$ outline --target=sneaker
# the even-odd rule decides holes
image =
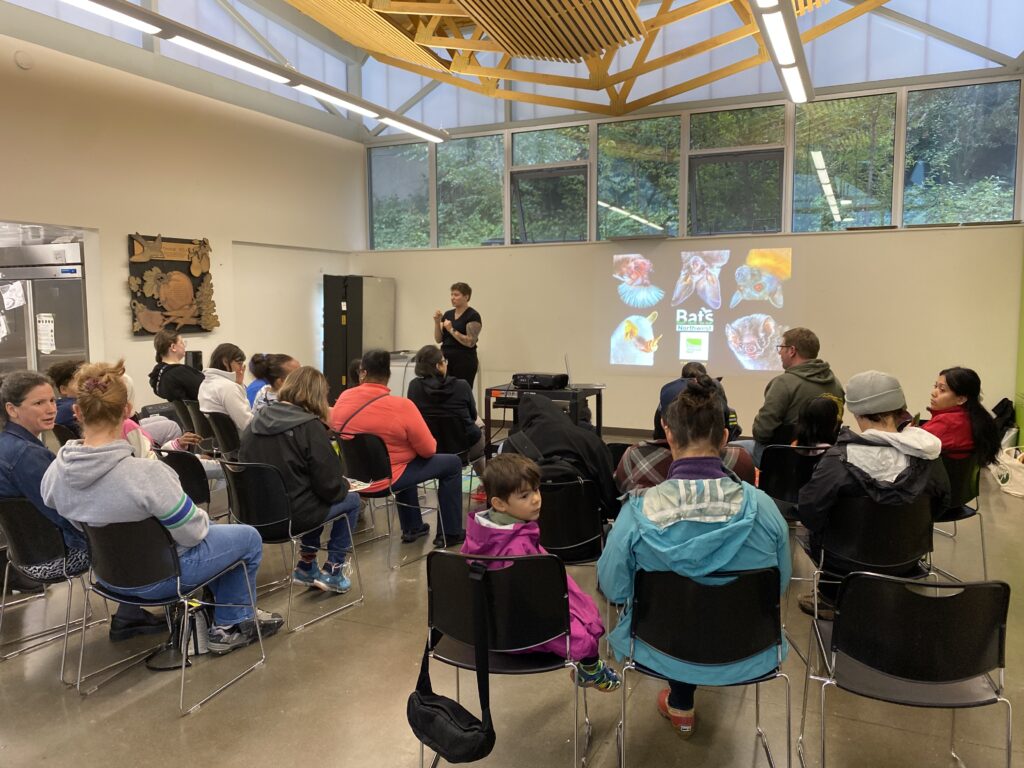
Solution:
[[[830,621],[834,620],[834,606],[819,595],[818,598],[818,612],[817,616],[819,620]],[[798,601],[801,611],[808,615],[813,617],[815,614],[815,600],[813,594],[807,594],[800,597]]]
[[[681,710],[669,706],[668,701],[670,689],[666,688],[659,693],[657,701],[658,710],[661,715],[670,721],[673,727],[682,738],[688,738],[692,735],[695,725],[695,709]]]
[[[401,537],[402,543],[412,543],[419,539],[428,535],[430,528],[429,524],[423,523],[420,527],[409,531],[403,531]]]
[[[293,584],[314,587],[316,579],[320,577],[321,572],[315,560],[308,568],[303,566],[301,562],[295,568],[292,575]]]
[[[333,592],[343,594],[349,591],[351,587],[351,581],[345,576],[343,564],[335,564],[325,563],[325,567],[319,573],[314,583],[316,587],[326,592]]]
[[[603,660],[599,660],[592,670],[588,671],[587,666],[581,662],[577,662],[574,669],[570,669],[570,677],[575,682],[578,674],[580,686],[586,688],[595,688],[603,692],[610,692],[618,689],[622,683],[617,672]]]
[[[461,545],[465,540],[465,533],[464,531],[458,534],[446,534],[443,538],[440,533],[436,535],[433,541],[433,546],[436,548],[443,548]]]

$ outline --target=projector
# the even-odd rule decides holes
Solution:
[[[512,384],[516,389],[533,390],[550,390],[563,389],[567,387],[569,378],[567,374],[563,373],[514,373],[512,379]]]

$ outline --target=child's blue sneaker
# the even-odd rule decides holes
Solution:
[[[312,564],[305,566],[305,563],[300,562],[293,571],[292,580],[294,584],[310,587],[316,586],[315,582],[320,577],[321,572],[315,560]]]
[[[344,564],[337,564],[325,563],[324,567],[319,573],[315,580],[314,585],[321,590],[326,591],[340,593],[345,593],[349,591],[351,587],[351,582],[344,574]]]
[[[595,665],[587,665],[581,662],[577,662],[574,669],[569,671],[574,681],[578,679],[580,687],[595,688],[603,692],[610,692],[618,689],[621,684],[620,678],[617,672],[603,660],[599,660]]]

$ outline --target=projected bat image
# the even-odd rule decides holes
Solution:
[[[617,326],[610,339],[610,364],[653,366],[655,356],[662,334],[655,336],[653,325],[659,314],[655,311],[646,316],[632,315],[627,317]]]
[[[682,267],[676,284],[671,303],[672,307],[680,305],[695,292],[711,309],[719,309],[721,305],[721,290],[719,278],[720,270],[730,257],[730,251],[726,250],[681,252]]]
[[[790,278],[792,270],[791,249],[750,249],[745,264],[737,268],[735,273],[737,288],[730,302],[730,308],[734,308],[742,301],[768,301],[776,308],[782,308],[784,304],[783,287],[782,283]]]
[[[725,332],[727,343],[736,358],[746,370],[782,370],[781,362],[775,347],[782,343],[782,336],[788,328],[776,322],[774,318],[766,314],[758,313],[741,317],[726,325]]]
[[[663,298],[665,293],[663,289],[651,283],[650,276],[654,269],[652,262],[641,255],[635,254],[618,254],[613,256],[613,277],[620,282],[617,288],[620,299],[627,305],[638,308],[645,308],[653,306]]]

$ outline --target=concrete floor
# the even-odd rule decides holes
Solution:
[[[137,668],[86,698],[58,683],[60,643],[0,663],[0,767],[58,765],[78,768],[169,765],[272,766],[293,763],[362,767],[415,766],[419,747],[405,720],[405,701],[415,683],[425,635],[426,593],[422,562],[390,573],[385,566],[386,540],[358,547],[366,603],[297,632],[268,638],[266,664],[190,716],[178,717],[178,674]],[[700,689],[697,700],[698,730],[689,741],[681,741],[655,711],[658,681],[630,676],[628,758],[631,765],[743,767],[767,764],[754,734],[754,688]],[[948,711],[914,710],[830,691],[828,714],[828,757],[832,766],[954,766],[947,752],[950,717]],[[521,678],[492,678],[492,707],[498,738],[488,766],[571,765],[571,685],[565,672]],[[985,472],[982,499],[991,578],[1007,580],[1013,588],[1007,654],[1008,698],[1019,707],[1024,679],[1024,590],[1018,554],[1024,542],[1024,532],[1018,522],[1024,502],[1001,493]],[[958,752],[970,766],[1004,764],[1002,711],[987,707],[958,715]],[[589,693],[594,735],[588,763],[595,768],[617,766],[615,728],[619,715],[619,694]],[[973,521],[962,525],[955,541],[936,536],[935,562],[966,578],[981,578],[978,527]],[[63,620],[64,587],[57,587],[44,599],[10,610],[4,628],[5,639],[18,629]],[[779,766],[786,763],[785,702],[781,682],[762,686],[762,716]],[[218,659],[200,657],[189,674],[190,694],[223,682],[252,659],[252,648]],[[783,666],[792,683],[793,729],[789,741],[795,746],[803,685],[804,663],[792,652]],[[87,664],[131,648],[133,644],[109,644],[104,626],[87,632]],[[803,646],[810,624],[792,599],[786,619],[790,632]],[[434,664],[434,689],[454,695],[454,670]],[[283,566],[276,548],[267,548],[261,581],[280,574]],[[338,599],[311,593],[295,604],[303,612]],[[818,716],[808,719],[811,764],[817,764]],[[593,568],[570,568],[580,585],[594,593]],[[283,612],[287,594],[280,591],[261,601],[262,607]],[[472,677],[462,676],[463,699],[474,709],[476,696]],[[1024,746],[1019,723],[1015,723],[1014,758],[1020,763]],[[419,545],[393,545],[404,554]],[[806,559],[800,555],[798,572],[806,573]]]

